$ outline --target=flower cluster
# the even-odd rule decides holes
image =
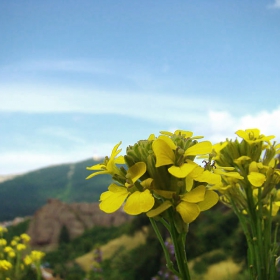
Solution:
[[[121,149],[119,149],[120,143],[115,146],[113,150],[110,158],[106,157],[104,163],[95,165],[86,169],[97,171],[86,177],[88,179],[100,174],[110,174],[114,181],[109,187],[107,191],[101,194],[100,201],[100,209],[107,213],[111,213],[117,210],[124,204],[123,210],[130,215],[137,215],[141,213],[147,213],[147,216],[151,218],[165,215],[167,209],[172,209],[179,224],[188,224],[192,222],[199,216],[200,212],[208,209],[215,205],[218,201],[218,196],[216,192],[212,190],[208,190],[207,185],[215,185],[221,183],[221,176],[205,166],[201,167],[195,160],[196,156],[208,156],[212,151],[212,144],[208,141],[197,142],[201,137],[193,137],[193,132],[178,130],[173,133],[167,132],[162,132],[157,138],[152,134],[147,140],[141,140],[132,146],[128,147],[124,156],[120,156]]]
[[[30,237],[24,233],[19,236],[15,236],[8,244],[7,240],[4,238],[4,234],[8,230],[5,228],[0,226],[0,279],[6,279],[4,280],[13,279],[21,279],[25,276],[27,272],[31,267],[35,268],[37,275],[37,279],[41,279],[41,269],[40,271],[41,260],[45,254],[39,251],[30,251],[30,247],[29,245],[30,241]]]
[[[280,180],[280,170],[278,167],[279,162],[280,144],[272,143],[269,141],[275,137],[262,135],[258,129],[247,129],[246,131],[239,130],[235,133],[243,139],[239,142],[237,138],[235,141],[229,140],[214,146],[214,157],[217,168],[222,177],[221,183],[212,187],[221,193],[221,198],[223,202],[230,205],[234,202],[235,206],[242,212],[247,214],[251,209],[251,207],[256,208],[260,207],[264,215],[270,215],[275,216],[279,210],[280,202],[280,191],[276,187]],[[229,176],[230,173],[238,173],[235,177]],[[233,172],[228,173],[228,170],[233,170]]]
[[[248,246],[248,264],[250,275],[250,279],[277,279],[277,257],[279,253],[279,247],[276,239],[277,235],[277,225],[274,235],[272,231],[272,222],[279,210],[280,204],[280,191],[277,186],[280,181],[279,156],[280,150],[280,144],[272,143],[269,141],[275,137],[262,135],[258,129],[247,129],[246,131],[240,130],[235,133],[243,140],[237,141],[228,140],[214,146],[213,160],[215,159],[217,169],[221,176],[223,181],[212,187],[220,192],[222,202],[233,208],[234,211],[238,217],[246,237]],[[236,176],[229,176],[230,172],[236,174]]]
[[[87,168],[96,172],[87,177],[91,178],[99,174],[110,174],[114,181],[100,197],[100,209],[108,213],[116,212],[122,205],[124,211],[131,215],[137,215],[144,212],[148,216],[163,249],[168,268],[174,276],[180,279],[190,279],[185,250],[185,239],[189,224],[195,220],[202,211],[209,209],[219,201],[219,192],[221,201],[231,207],[238,217],[247,240],[248,248],[248,266],[251,279],[277,279],[278,247],[277,238],[277,225],[275,235],[272,234],[272,220],[279,211],[280,203],[280,191],[277,187],[280,181],[279,159],[280,155],[280,144],[269,142],[275,137],[262,135],[258,129],[237,130],[236,134],[243,140],[229,140],[213,145],[208,141],[198,142],[202,137],[193,137],[193,132],[178,130],[173,133],[162,131],[160,136],[151,135],[148,139],[139,141],[132,146],[128,147],[124,156],[120,156],[120,143],[115,146],[110,158],[106,157],[104,162]],[[158,222],[162,223],[168,231],[174,246],[176,262],[174,267],[170,253],[157,226]],[[197,163],[196,158],[203,159],[203,167]]]

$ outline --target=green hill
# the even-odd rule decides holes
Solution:
[[[86,180],[84,179],[92,172],[86,169],[86,167],[99,163],[91,159],[85,161],[54,166],[41,169],[18,176],[10,180],[0,183],[0,221],[11,220],[18,216],[24,216],[33,215],[34,212],[45,204],[49,198],[56,198],[68,203],[75,202],[98,202],[101,193],[106,190],[111,181],[110,176],[98,176],[90,180]]]

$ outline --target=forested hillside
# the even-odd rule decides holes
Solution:
[[[34,212],[45,204],[49,198],[56,198],[64,202],[97,202],[101,193],[107,188],[111,181],[111,178],[106,176],[98,176],[90,180],[84,179],[92,172],[86,169],[86,167],[99,163],[91,159],[80,162],[65,164],[41,169],[22,175],[16,177],[10,180],[0,183],[0,221],[10,220],[18,216],[24,216],[33,215]]]

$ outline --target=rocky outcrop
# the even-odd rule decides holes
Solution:
[[[103,226],[107,227],[114,226],[118,226],[132,218],[120,210],[111,214],[106,214],[99,209],[98,203],[76,203],[68,204],[56,199],[50,199],[46,205],[41,208],[36,212],[31,220],[27,234],[30,235],[32,242],[32,247],[43,247],[47,250],[54,249],[58,245],[61,232],[64,226],[68,231],[70,240],[82,234],[86,229],[90,229],[94,226]]]

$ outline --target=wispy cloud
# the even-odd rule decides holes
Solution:
[[[8,86],[1,85],[0,88],[0,95],[3,101],[0,104],[0,111],[7,112],[44,113],[50,113],[59,112],[61,113],[72,112],[94,114],[114,114],[148,120],[159,122],[172,122],[176,121],[183,123],[189,120],[198,121],[204,118],[204,112],[209,108],[214,108],[218,106],[211,98],[202,102],[201,98],[169,95],[152,92],[143,94],[138,92],[111,92],[99,90],[79,89],[60,87],[51,87],[46,85],[32,86],[28,85]]]
[[[79,138],[79,136],[71,135],[71,131],[58,128],[45,128],[40,132],[54,135],[61,138],[65,143],[65,149],[62,147],[54,149],[55,143],[51,142],[40,149],[23,150],[15,152],[11,151],[3,151],[0,156],[2,160],[0,164],[1,174],[9,174],[23,172],[55,164],[59,164],[69,162],[76,162],[88,158],[99,158],[110,154],[112,147],[116,144],[115,139],[123,140],[122,148],[124,153],[126,146],[134,144],[131,140],[131,132],[124,129],[116,136],[112,139],[109,126],[104,134],[108,137],[97,138],[91,137]],[[264,135],[275,135],[278,142],[280,141],[280,124],[278,121],[280,118],[280,107],[270,112],[266,111],[259,112],[255,114],[248,114],[238,117],[226,111],[218,111],[210,110],[204,114],[204,118],[199,119],[195,122],[187,121],[183,124],[175,121],[170,125],[162,123],[161,128],[165,130],[173,131],[176,129],[184,129],[193,131],[195,135],[202,135],[205,139],[215,143],[223,141],[227,138],[234,139],[236,138],[235,132],[239,129],[255,128],[259,128]],[[140,135],[140,138],[134,139],[136,141],[143,137],[148,137],[148,135]],[[151,133],[159,134],[160,127],[157,131],[151,131]],[[137,120],[136,123],[134,134],[137,132]],[[99,133],[96,130],[94,134]]]
[[[85,73],[98,74],[112,74],[114,69],[113,65],[115,64],[111,61],[107,60],[101,60],[103,61],[97,60],[91,61],[67,59],[63,60],[53,60],[49,59],[44,60],[31,60],[25,61],[25,60],[12,64],[5,65],[0,68],[0,71],[4,71],[15,72],[17,71],[22,73],[29,72],[73,72],[87,74]]]
[[[38,133],[42,136],[44,136],[56,138],[60,140],[61,142],[65,141],[70,142],[73,144],[79,145],[83,145],[86,144],[85,138],[79,137],[79,132],[74,129],[75,128],[70,129],[66,129],[62,127],[56,126],[48,126],[46,127],[41,128],[36,132]]]
[[[273,9],[280,9],[280,0],[275,0],[273,4],[268,5],[268,8]]]

